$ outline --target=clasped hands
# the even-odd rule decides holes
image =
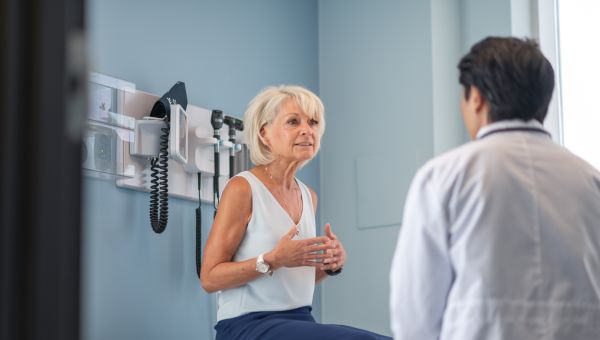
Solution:
[[[310,266],[315,267],[321,270],[336,270],[342,267],[345,263],[346,255],[343,245],[332,231],[329,223],[325,225],[325,236],[297,240],[295,239],[298,234],[298,230],[296,226],[292,226],[290,230],[281,238],[275,248],[265,256],[273,270],[283,267],[291,267]]]

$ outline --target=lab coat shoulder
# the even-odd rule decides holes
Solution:
[[[405,235],[420,230],[429,230],[445,236],[448,231],[448,203],[452,198],[453,192],[457,182],[461,181],[464,173],[461,169],[464,163],[468,163],[475,143],[468,143],[459,147],[444,153],[428,161],[418,169],[411,183],[406,200],[403,219],[403,227]]]
[[[422,185],[427,185],[438,194],[438,198],[441,204],[447,203],[448,196],[451,192],[453,187],[457,185],[475,168],[481,165],[483,160],[493,158],[492,149],[488,144],[483,141],[471,141],[437,156],[425,163],[417,172],[413,180],[413,189],[423,189]]]
[[[582,173],[585,176],[593,179],[595,183],[597,189],[600,189],[600,171],[588,162],[564,147],[555,144],[554,147],[561,150],[555,153],[562,158],[562,162],[567,162],[571,165],[576,165],[571,167],[572,169],[576,169]]]

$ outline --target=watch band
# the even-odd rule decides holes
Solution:
[[[334,276],[340,274],[342,271],[342,267],[338,268],[338,269],[334,271],[329,269],[323,271],[328,275],[331,276]]]
[[[257,264],[262,263],[264,263],[264,253],[261,253],[257,258]]]
[[[264,253],[262,253],[257,257],[256,266],[256,271],[262,274],[267,274],[271,276],[272,276],[273,272],[273,271],[270,265],[265,261],[264,260]],[[262,272],[264,271],[259,270],[259,266],[267,266],[267,272]]]

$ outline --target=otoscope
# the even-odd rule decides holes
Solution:
[[[219,188],[220,166],[220,130],[223,124],[223,113],[219,110],[212,110],[211,117],[211,124],[214,131],[213,136],[216,140],[214,147],[214,169],[213,186],[215,217],[219,199]],[[201,253],[201,200],[202,192],[201,187],[202,177],[200,172],[197,173],[198,189],[198,207],[196,210],[196,268],[198,277],[200,277],[202,256]]]
[[[211,124],[214,131],[213,136],[216,140],[214,147],[214,171],[213,184],[214,206],[215,211],[214,213],[215,217],[219,199],[219,188],[220,166],[220,130],[223,124],[223,113],[219,110],[212,110],[211,117]],[[199,171],[197,175],[198,187],[198,207],[196,210],[196,268],[198,277],[200,277],[202,256],[201,253],[201,209],[201,200],[202,192],[201,187],[202,177]]]
[[[220,166],[220,130],[223,125],[223,114],[221,110],[212,110],[211,119],[211,124],[213,128],[214,132],[213,136],[216,140],[214,147],[214,166],[213,189],[213,202],[216,216],[216,211],[218,207],[219,199],[219,188]]]
[[[229,169],[229,178],[234,177],[235,167],[236,140],[235,138],[236,136],[236,131],[243,131],[244,128],[243,121],[234,117],[229,116],[225,116],[224,122],[229,128],[229,141],[234,145],[230,148]]]

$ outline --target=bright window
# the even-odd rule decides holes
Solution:
[[[600,45],[599,41],[600,25],[600,0],[558,0],[558,31],[561,89],[561,98],[562,134],[564,146],[600,170]]]

